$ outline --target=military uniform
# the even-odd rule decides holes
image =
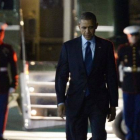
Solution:
[[[118,58],[117,63],[119,67],[120,63],[122,66],[123,76],[122,80],[123,79],[121,86],[122,86],[123,94],[124,107],[123,110],[124,118],[126,125],[127,129],[126,140],[140,140],[140,39],[138,42],[133,44],[129,43],[124,44],[119,46],[118,51]],[[139,29],[137,30],[134,29],[135,26],[129,26],[129,28],[127,28],[126,34],[130,34],[135,33],[133,30],[138,32],[139,30],[140,28],[136,28]]]
[[[140,93],[140,43],[136,44],[138,45],[130,46],[130,44],[128,43],[125,44],[120,46],[118,50],[118,65],[122,64],[123,66],[123,77],[122,88],[124,92],[129,93],[135,94]]]
[[[0,46],[0,140],[4,138],[1,137],[3,137],[2,135],[5,128],[6,121],[7,119],[6,120],[6,115],[8,100],[9,88],[16,88],[17,82],[17,66],[16,62],[17,64],[17,59],[16,54],[12,48],[12,46],[7,44],[2,43]],[[10,82],[8,71],[8,64],[10,64],[11,77],[11,81]]]

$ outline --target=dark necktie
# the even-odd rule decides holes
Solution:
[[[92,54],[90,46],[91,43],[89,42],[87,42],[86,50],[85,55],[85,65],[87,73],[87,75],[89,75],[92,67]]]
[[[91,71],[92,65],[92,54],[90,46],[91,43],[89,42],[87,42],[86,50],[85,55],[85,65],[87,73],[87,75],[89,75]],[[86,90],[86,95],[87,97],[90,93],[88,87]]]

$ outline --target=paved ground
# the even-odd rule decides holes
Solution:
[[[26,131],[23,127],[22,122],[22,116],[19,114],[18,109],[19,108],[15,107],[9,110],[9,114],[8,121],[5,133],[4,132],[4,137],[9,139],[10,140],[65,140],[65,128],[63,127],[59,128],[46,128],[38,129],[30,131]],[[108,139],[106,140],[119,140],[114,134],[112,128],[112,123],[108,123],[106,124],[106,128],[108,135],[107,134]],[[88,138],[92,137],[89,129]]]
[[[8,123],[7,124],[6,130],[4,134],[4,137],[10,140],[65,140],[65,129],[64,127],[58,128],[47,128],[37,129],[29,131],[26,131],[23,127],[23,122],[22,115],[20,114],[16,103],[14,103],[12,108],[9,109]],[[112,123],[108,123],[107,121],[106,125],[107,135],[107,140],[121,140],[117,138],[113,132],[112,127]],[[117,112],[119,112],[122,106],[122,101],[120,98],[119,102],[119,106],[117,110]],[[91,136],[90,130],[89,128],[88,138],[92,137]]]
[[[19,132],[15,131],[14,132],[12,131],[6,131],[5,136],[7,138],[9,138],[9,140],[66,140],[65,135],[65,133],[59,132],[54,132],[56,133],[52,132],[25,132],[17,131]],[[106,140],[121,140],[117,138],[116,137],[114,134],[108,134],[108,139]],[[89,134],[88,132],[88,138],[92,137],[91,136],[90,132]]]

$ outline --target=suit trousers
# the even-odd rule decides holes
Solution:
[[[124,108],[123,109],[123,115],[125,122],[127,130],[126,139],[127,140],[140,140],[140,94],[133,94],[123,93]]]
[[[91,96],[86,96],[81,109],[79,115],[75,116],[69,115],[66,114],[66,136],[67,140],[87,140],[88,124],[88,119],[90,122],[91,129],[92,135],[92,140],[106,140],[107,136],[105,128],[105,125],[107,113],[106,113],[99,109],[97,105],[93,103],[93,102],[90,97]]]
[[[7,112],[6,114],[7,110],[8,98],[8,93],[6,94],[0,94],[0,137],[4,136],[3,135],[4,130],[6,125],[7,119],[7,114],[6,116]]]

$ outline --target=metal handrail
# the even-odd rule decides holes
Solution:
[[[26,70],[26,66],[25,68],[26,64],[26,57],[25,53],[26,55],[25,48],[25,44],[24,31],[24,27],[23,14],[22,9],[20,9],[20,24],[21,38],[21,42],[22,52],[23,66],[23,71],[25,74]]]
[[[52,108],[50,109],[54,108],[53,109],[57,108],[57,105],[40,105],[32,104],[27,106],[29,107],[42,108]]]
[[[52,97],[56,97],[56,93],[30,93],[30,96],[41,96],[42,97],[47,96]]]

